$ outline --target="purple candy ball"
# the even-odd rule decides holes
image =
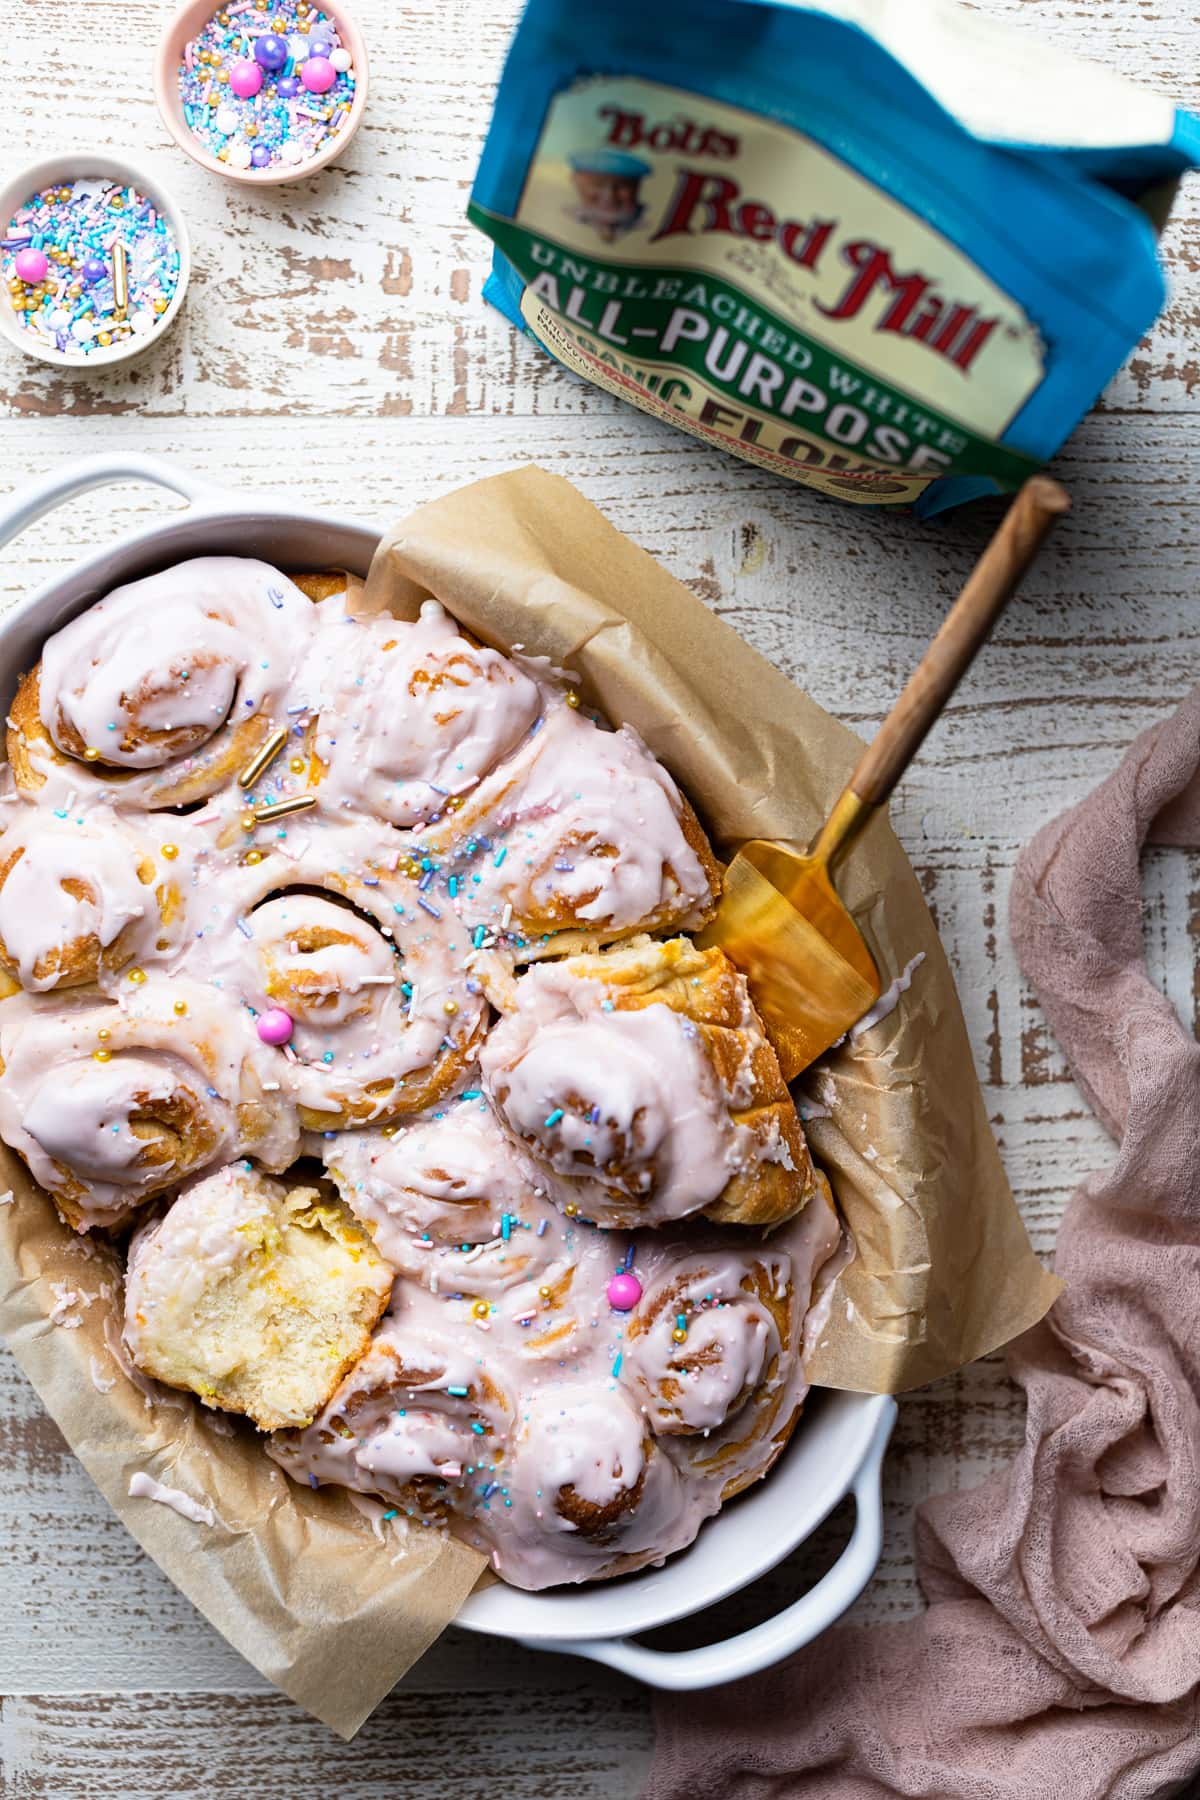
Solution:
[[[265,34],[256,40],[253,51],[255,60],[268,72],[274,72],[282,68],[288,60],[289,51],[284,40],[273,34]]]
[[[277,83],[277,94],[284,99],[293,99],[301,93],[301,83],[296,77],[290,76],[282,79]]]
[[[328,58],[332,51],[333,45],[330,39],[320,36],[314,36],[309,40],[308,55],[312,57]]]
[[[271,151],[265,146],[260,144],[254,147],[251,154],[251,162],[254,167],[261,168],[268,166],[271,160]]]
[[[108,272],[106,263],[98,257],[89,257],[82,266],[82,277],[89,284],[93,284],[103,279]]]

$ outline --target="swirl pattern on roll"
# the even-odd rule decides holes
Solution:
[[[615,1227],[661,1222],[699,1211],[733,1222],[769,1223],[796,1212],[813,1190],[811,1161],[775,1057],[750,1002],[744,981],[718,950],[699,951],[685,938],[650,942],[532,967],[514,986],[512,1008],[492,1032],[480,1057],[485,1085],[504,1121],[549,1172],[561,1196],[598,1222]]]

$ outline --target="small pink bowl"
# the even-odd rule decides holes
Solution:
[[[310,175],[339,158],[357,131],[365,109],[369,83],[366,44],[358,26],[342,5],[320,0],[321,9],[335,22],[343,44],[351,53],[356,81],[354,98],[345,123],[314,156],[296,165],[272,165],[266,169],[236,169],[208,153],[184,117],[178,74],[186,43],[197,36],[212,15],[221,9],[218,0],[186,0],[165,28],[159,43],[155,66],[155,95],[160,115],[177,144],[201,167],[228,180],[252,188],[297,181]]]

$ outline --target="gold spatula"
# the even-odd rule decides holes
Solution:
[[[865,751],[827,821],[805,853],[785,843],[754,839],[741,846],[728,868],[718,913],[699,941],[720,946],[745,975],[789,1081],[843,1035],[879,999],[880,980],[867,945],[833,885],[832,872],[864,825],[884,806],[1035,557],[1053,522],[1070,508],[1067,493],[1049,477],[1035,476],[1025,483],[875,739]]]

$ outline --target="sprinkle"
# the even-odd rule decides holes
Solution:
[[[447,1386],[446,1393],[450,1396],[458,1398],[463,1398],[468,1397],[469,1391],[468,1387],[464,1386]]]
[[[501,867],[507,854],[507,847],[502,847],[496,853],[493,860],[494,867],[498,869]]]
[[[473,946],[477,950],[482,947],[486,934],[486,927],[481,924],[476,927],[472,940]]]
[[[310,793],[283,800],[268,806],[257,809],[253,816],[254,820],[259,823],[267,823],[309,808],[316,804],[316,797]]]
[[[501,1239],[507,1242],[511,1237],[511,1221],[508,1213],[503,1213],[501,1220]]]
[[[424,898],[424,896],[419,896],[418,901],[418,905],[429,914],[436,919],[440,919],[442,915],[440,911]]]
[[[238,916],[235,922],[238,929],[246,939],[252,940],[254,935],[250,926],[244,917]]]
[[[383,1513],[381,1522],[388,1522],[397,1516],[398,1509],[394,1508],[390,1508]]]
[[[611,1372],[614,1379],[620,1376],[622,1364],[622,1354],[618,1353],[613,1363]]]
[[[280,727],[269,734],[254,756],[238,776],[238,785],[244,790],[249,789],[279,753],[287,741],[287,731],[285,727]]]
[[[563,1108],[556,1108],[544,1119],[544,1128],[552,1128],[560,1122],[564,1115]]]
[[[535,1235],[540,1238],[545,1234],[548,1222],[544,1217],[538,1224]]]
[[[478,1435],[484,1435],[485,1431],[484,1425],[478,1421],[472,1420],[471,1427],[472,1432]]]

